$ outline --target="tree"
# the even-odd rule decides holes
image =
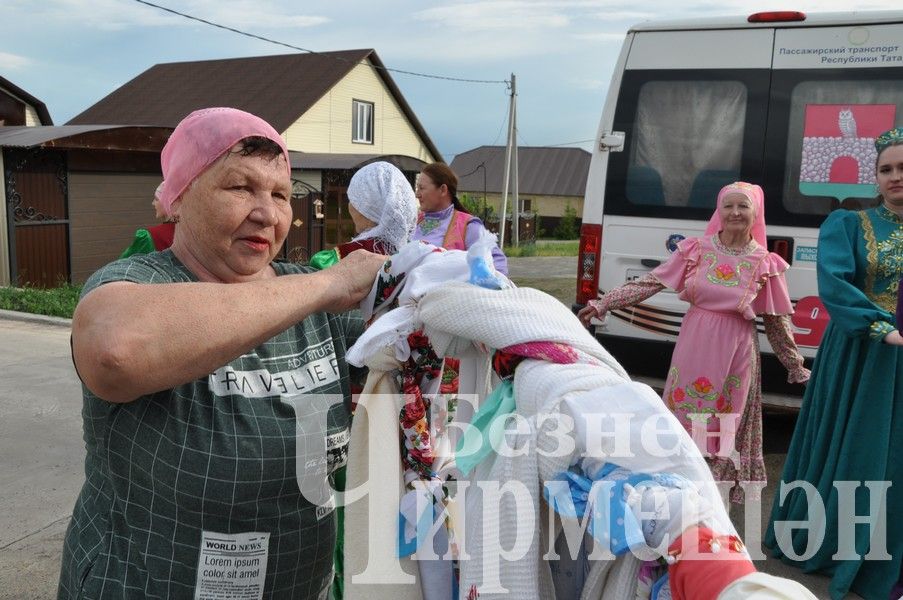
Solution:
[[[563,215],[555,229],[553,234],[556,239],[563,240],[570,240],[579,238],[577,219],[577,212],[568,201]]]
[[[467,193],[462,193],[459,200],[467,212],[471,214],[479,217],[484,220],[488,219],[494,215],[494,208],[488,205],[484,206],[484,201],[482,197],[473,196]]]

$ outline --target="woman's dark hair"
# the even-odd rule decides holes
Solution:
[[[440,162],[436,162],[425,165],[421,170],[421,173],[427,175],[438,188],[445,184],[452,199],[452,203],[455,209],[461,212],[468,212],[459,201],[456,195],[458,179],[455,173],[447,164]]]
[[[262,136],[253,136],[242,139],[239,143],[242,147],[235,152],[242,156],[258,156],[269,159],[275,159],[283,154],[282,148],[274,141]]]

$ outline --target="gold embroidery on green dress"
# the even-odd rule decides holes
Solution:
[[[889,333],[895,329],[893,325],[884,321],[875,321],[870,326],[870,337],[877,339],[882,339]]]
[[[881,205],[875,212],[881,219],[898,225],[885,240],[878,242],[870,219],[865,211],[860,211],[860,218],[866,244],[868,262],[865,285],[865,292],[868,298],[880,307],[893,314],[896,310],[898,289],[900,276],[903,272],[903,221],[896,215]],[[890,279],[886,289],[879,292],[876,288],[880,280]]]

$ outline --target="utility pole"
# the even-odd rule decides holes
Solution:
[[[512,184],[513,192],[513,224],[512,228],[513,246],[519,247],[519,223],[521,211],[521,207],[519,201],[519,185],[518,162],[517,126],[516,121],[516,102],[513,108],[514,113],[512,119],[514,123],[513,128],[512,162],[513,180]]]
[[[514,139],[516,132],[515,126],[516,96],[516,77],[512,72],[511,79],[509,109],[508,137],[507,142],[505,160],[505,167],[503,183],[499,243],[500,248],[504,248],[507,211],[508,193],[511,171],[511,164],[512,148],[515,144]]]
[[[483,181],[482,212],[480,216],[484,223],[487,219],[487,205],[486,207],[487,199],[487,177],[485,165],[485,161],[479,164],[477,168],[482,169]]]

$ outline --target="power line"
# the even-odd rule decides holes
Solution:
[[[144,0],[134,0],[135,2],[195,21],[241,35],[306,53],[318,55],[349,63],[367,66],[373,69],[425,78],[467,83],[500,84],[510,85],[507,80],[488,80],[463,78],[435,75],[373,65],[365,61],[353,61],[339,57],[296,46],[276,40],[230,27],[184,13]]]
[[[507,121],[508,115],[508,109],[506,105],[505,109],[499,129],[496,136],[493,141],[490,145],[495,145],[499,138]]]
[[[569,142],[553,144],[545,144],[544,147],[556,147],[567,146],[595,141],[595,138],[588,139]]]

